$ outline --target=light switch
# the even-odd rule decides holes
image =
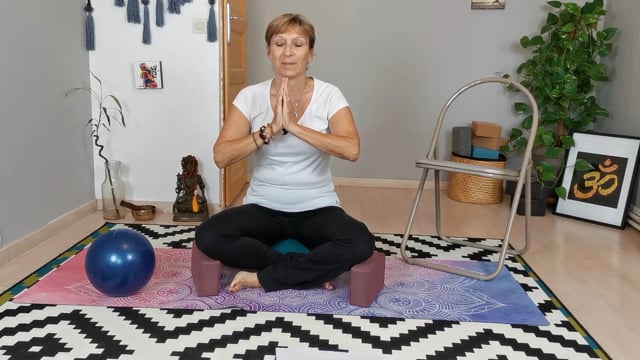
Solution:
[[[205,34],[206,32],[206,24],[207,20],[206,19],[194,18],[192,22],[192,32],[195,34]]]

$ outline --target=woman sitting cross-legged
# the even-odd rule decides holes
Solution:
[[[372,255],[374,248],[374,237],[364,224],[350,216],[342,209],[333,185],[330,163],[331,156],[353,161],[359,157],[360,145],[359,137],[348,102],[336,86],[306,75],[314,55],[315,33],[313,25],[300,14],[284,14],[273,19],[267,27],[265,36],[267,54],[274,72],[273,78],[245,88],[235,98],[213,149],[215,164],[222,169],[255,153],[256,163],[243,205],[223,210],[204,221],[196,230],[195,244],[203,253],[229,266],[256,270],[238,272],[230,284],[230,291],[235,292],[248,287],[261,287],[266,291],[285,289],[304,289],[322,286],[331,290],[331,280]],[[294,238],[311,250],[308,254],[297,253],[281,254],[270,247],[286,238]]]

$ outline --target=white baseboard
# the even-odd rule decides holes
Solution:
[[[127,200],[136,205],[152,205],[156,207],[156,212],[169,213],[173,213],[173,206],[174,202],[168,201],[155,201],[133,200]],[[208,203],[209,214],[213,214],[219,212],[221,208],[219,204]],[[97,203],[97,209],[100,210],[102,209],[102,200],[98,198]]]
[[[627,223],[637,230],[639,230],[640,232],[640,208],[632,204],[630,207],[627,220]]]
[[[392,188],[415,189],[417,188],[419,181],[415,180],[387,179],[361,178],[333,177],[334,185],[337,186],[372,187],[385,188]],[[434,181],[426,181],[424,188],[427,189],[434,189]],[[447,190],[447,182],[441,180],[441,190]]]
[[[95,200],[90,200],[84,204],[51,221],[44,226],[33,232],[13,242],[0,250],[0,265],[5,263],[13,259],[38,245],[57,233],[83,218],[96,211],[97,205]]]
[[[102,204],[101,199],[89,201],[77,208],[51,221],[41,228],[13,242],[4,248],[0,249],[0,265],[5,263],[20,255],[44,241],[80,219],[98,210],[102,209]],[[418,184],[418,180],[383,179],[361,178],[333,177],[335,186],[373,187],[382,188],[392,188],[415,189]],[[132,203],[139,205],[152,205],[156,206],[158,212],[172,213],[173,202],[167,201],[141,201],[131,200]],[[218,213],[221,209],[220,204],[209,204],[209,213],[212,214]],[[425,189],[433,189],[433,181],[427,181],[425,184]],[[441,182],[441,190],[446,190],[446,182]]]
[[[333,181],[335,186],[371,187],[384,188],[401,188],[416,189],[418,184],[418,180],[388,179],[366,178],[361,178],[339,177],[333,176]],[[425,189],[434,189],[433,181],[425,181]],[[441,181],[441,190],[447,190],[447,181]],[[248,174],[250,179],[251,173]]]

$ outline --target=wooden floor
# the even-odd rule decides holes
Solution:
[[[553,215],[548,211],[546,216],[531,218],[532,247],[523,257],[578,320],[614,359],[635,359],[640,333],[640,232],[629,226],[623,230]],[[403,233],[413,200],[414,191],[409,189],[350,187],[336,188],[346,211],[367,224],[373,233]],[[97,228],[105,222],[97,211],[50,238],[47,242],[0,267],[0,289],[6,289]],[[495,205],[470,205],[449,200],[443,196],[443,214],[448,216],[444,222],[444,230],[452,235],[502,238],[508,208],[506,203]],[[427,192],[424,197],[412,233],[417,234],[434,234],[433,217],[433,196]],[[512,233],[515,245],[523,240],[523,219],[519,216]],[[171,214],[163,213],[156,217],[153,223],[172,224]],[[134,222],[130,215],[123,222]]]

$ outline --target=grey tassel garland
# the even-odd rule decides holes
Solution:
[[[215,0],[208,0],[210,7],[208,19],[207,24],[207,39],[209,42],[213,42],[217,41],[217,28],[215,18],[216,20],[215,9]]]
[[[149,7],[148,9],[149,0],[141,0],[142,4],[144,5],[143,16],[143,35],[142,42],[145,44],[151,44],[150,20]]]
[[[180,1],[182,0],[168,0],[168,12],[174,14],[180,14],[181,12],[180,5],[181,7]]]
[[[125,5],[125,1],[123,0],[115,0],[115,6],[120,7],[124,7]]]
[[[163,27],[165,23],[164,18],[164,1],[162,0],[157,0],[156,3],[156,18],[155,16],[156,22],[156,26],[161,27]]]
[[[139,4],[139,0],[128,0],[127,5],[127,21],[130,23],[134,23],[138,24],[141,22]]]
[[[95,30],[94,19],[92,15],[93,9],[92,5],[90,0],[87,0],[86,6],[83,8],[86,13],[85,26],[85,42],[86,50],[90,51],[95,49]]]

